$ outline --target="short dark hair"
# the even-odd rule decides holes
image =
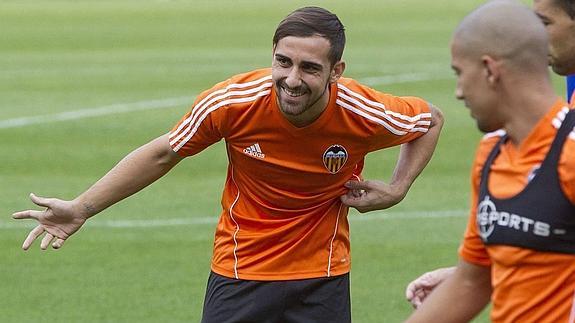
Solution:
[[[273,39],[274,48],[280,40],[288,36],[303,37],[309,37],[317,35],[327,39],[330,43],[329,58],[332,66],[340,60],[343,54],[345,43],[345,28],[337,16],[325,9],[318,7],[304,7],[294,11],[281,21],[276,30]]]
[[[571,0],[554,0],[555,4],[558,6],[568,14],[571,18],[571,19],[575,19],[575,1]]]

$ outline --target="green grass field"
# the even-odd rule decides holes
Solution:
[[[213,236],[227,160],[221,143],[186,161],[149,188],[101,213],[66,243],[63,250],[40,252],[37,243],[26,253],[19,248],[32,223],[11,220],[12,212],[32,207],[28,193],[70,199],[88,187],[131,150],[169,130],[186,111],[195,94],[236,73],[271,65],[271,38],[278,22],[291,10],[307,4],[321,5],[338,14],[347,27],[346,74],[384,92],[424,97],[445,111],[446,123],[436,154],[405,200],[390,210],[361,215],[351,211],[353,267],[352,272],[353,322],[401,322],[412,310],[404,299],[405,284],[426,270],[455,263],[468,207],[468,171],[479,134],[465,107],[453,98],[455,81],[449,66],[449,38],[459,19],[482,1],[460,0],[318,1],[204,0],[200,1],[0,1],[0,260],[0,322],[198,322],[209,268]],[[398,150],[390,150],[370,155],[366,163],[365,178],[389,179]],[[555,78],[557,93],[564,93],[563,80]],[[488,322],[485,312],[476,322]]]

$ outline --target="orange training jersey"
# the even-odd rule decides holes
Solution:
[[[575,255],[569,254],[536,251],[531,249],[502,245],[484,245],[477,228],[476,211],[482,169],[487,157],[504,132],[499,131],[485,135],[480,144],[472,170],[472,185],[471,214],[460,251],[460,255],[464,260],[478,265],[491,266],[493,292],[492,297],[493,304],[491,318],[492,322],[573,322],[575,289]],[[488,183],[491,194],[499,198],[509,198],[516,195],[527,185],[530,175],[543,161],[568,109],[565,102],[558,100],[546,115],[535,127],[518,148],[509,141],[504,143],[490,170]],[[575,132],[571,132],[563,147],[558,166],[558,172],[562,190],[571,203],[575,203]]]
[[[174,151],[183,156],[193,155],[223,138],[226,143],[229,163],[222,201],[222,212],[216,230],[211,268],[215,273],[232,278],[252,280],[287,280],[326,277],[344,274],[350,270],[350,247],[347,208],[340,202],[340,196],[346,193],[345,182],[360,176],[365,155],[369,152],[411,141],[427,132],[431,118],[428,103],[420,99],[409,97],[400,98],[378,92],[345,78],[330,86],[330,98],[326,110],[309,126],[297,128],[285,119],[278,107],[270,69],[263,69],[232,77],[199,95],[190,112],[183,117],[170,133],[170,143]]]

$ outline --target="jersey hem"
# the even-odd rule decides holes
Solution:
[[[237,279],[243,280],[266,281],[278,281],[297,280],[306,279],[323,278],[343,275],[350,272],[350,266],[346,266],[342,268],[332,269],[329,276],[326,270],[321,271],[290,273],[246,273],[239,270],[237,271],[238,277]],[[212,263],[211,268],[212,271],[217,274],[229,278],[236,279],[234,271],[221,268]]]

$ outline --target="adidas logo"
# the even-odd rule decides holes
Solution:
[[[244,153],[258,158],[263,159],[265,158],[265,154],[262,152],[260,147],[258,143],[256,143],[248,147],[243,150]]]

